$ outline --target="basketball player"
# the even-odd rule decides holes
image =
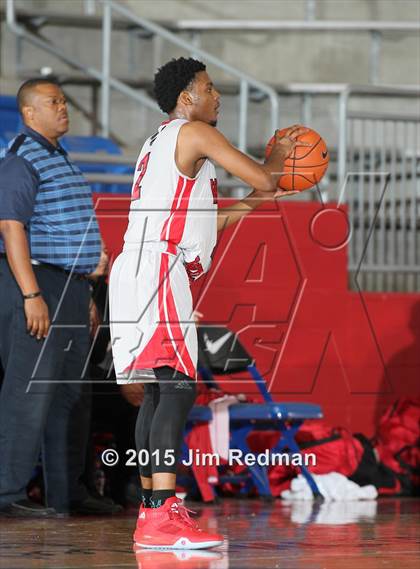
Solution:
[[[155,94],[160,108],[170,116],[145,143],[138,158],[132,192],[132,199],[123,251],[114,263],[110,278],[110,315],[114,362],[118,383],[144,381],[144,396],[136,426],[136,443],[141,459],[140,468],[142,499],[134,540],[139,547],[194,549],[213,547],[222,543],[224,537],[199,530],[175,494],[176,465],[187,417],[196,397],[197,336],[192,316],[193,309],[189,283],[203,275],[209,268],[218,230],[237,221],[250,212],[265,199],[293,193],[278,191],[277,182],[285,159],[298,144],[297,137],[307,130],[297,126],[290,128],[284,138],[277,137],[271,154],[264,164],[259,164],[232,146],[216,128],[221,99],[202,63],[193,59],[172,59],[155,74]],[[217,182],[213,161],[255,189],[248,197],[230,208],[228,216],[217,213]],[[145,382],[148,376],[153,382]]]

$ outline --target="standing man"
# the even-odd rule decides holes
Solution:
[[[194,281],[208,270],[218,230],[237,221],[250,212],[265,199],[287,195],[277,190],[277,182],[285,159],[297,144],[297,136],[306,130],[293,126],[283,138],[277,138],[270,156],[264,164],[259,164],[232,146],[216,128],[220,99],[203,63],[193,59],[178,58],[164,65],[155,76],[155,94],[160,108],[170,116],[145,143],[139,155],[133,187],[131,206],[123,251],[114,264],[110,280],[110,318],[116,375],[119,382],[144,381],[144,377],[151,376],[156,382],[145,383],[144,398],[136,425],[136,443],[141,459],[140,472],[143,496],[134,541],[141,547],[168,547],[180,549],[194,549],[212,547],[221,544],[224,537],[199,530],[175,495],[176,464],[180,449],[185,422],[196,396],[197,335],[192,316],[193,310],[189,281]],[[229,214],[217,213],[217,182],[212,160],[255,189],[248,197],[229,209]]]
[[[0,397],[0,514],[11,516],[44,516],[73,509],[86,513],[106,513],[110,508],[89,496],[85,487],[78,482],[84,466],[90,415],[90,385],[82,378],[89,347],[89,310],[90,292],[87,276],[94,271],[103,271],[106,260],[94,211],[90,189],[79,169],[71,161],[57,140],[68,130],[69,122],[65,97],[59,86],[49,79],[33,79],[25,82],[19,89],[17,98],[24,125],[23,131],[10,144],[0,165],[0,357],[5,372]],[[48,509],[27,500],[26,487],[38,460],[41,444],[43,448],[43,461]]]

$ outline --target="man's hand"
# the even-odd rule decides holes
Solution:
[[[36,336],[38,340],[46,337],[50,326],[50,323],[48,307],[41,295],[39,297],[24,300],[24,308],[27,324],[27,329],[32,336]]]
[[[105,247],[102,247],[100,259],[98,264],[94,271],[87,276],[88,279],[92,279],[94,280],[100,277],[104,276],[108,274],[108,267],[109,257],[107,251]]]
[[[90,331],[90,335],[94,338],[96,334],[98,328],[101,323],[101,319],[95,302],[91,298],[90,303],[89,309]]]
[[[5,246],[7,256],[7,260],[13,275],[16,280],[22,295],[27,295],[40,290],[30,259],[30,254],[28,241],[24,225],[22,222],[14,220],[0,220],[0,230]],[[24,310],[28,332],[39,340],[47,336],[50,325],[48,307],[41,295],[36,297],[24,300]]]
[[[140,406],[143,400],[144,396],[144,383],[138,382],[131,383],[125,384],[120,385],[121,393],[126,400],[132,405],[136,407]]]

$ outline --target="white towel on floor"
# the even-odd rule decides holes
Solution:
[[[224,396],[213,400],[208,404],[212,411],[212,419],[209,423],[209,431],[213,452],[217,454],[223,459],[227,460],[229,455],[230,435],[229,406],[239,402],[237,396],[225,395]]]
[[[312,475],[315,481],[321,494],[325,501],[340,501],[363,500],[372,500],[376,499],[378,494],[376,489],[373,485],[361,486],[351,481],[342,474],[336,472],[332,472],[324,475]],[[300,474],[297,478],[293,479],[291,485],[290,490],[283,491],[281,495],[284,500],[313,500],[314,496],[305,478]]]

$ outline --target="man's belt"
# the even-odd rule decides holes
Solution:
[[[56,265],[39,261],[34,259],[30,259],[31,264],[36,267],[45,268],[53,270],[60,273],[64,274],[72,279],[79,280],[86,280],[88,275],[73,272],[65,269]],[[0,253],[0,258],[7,259],[7,255],[4,253]]]

